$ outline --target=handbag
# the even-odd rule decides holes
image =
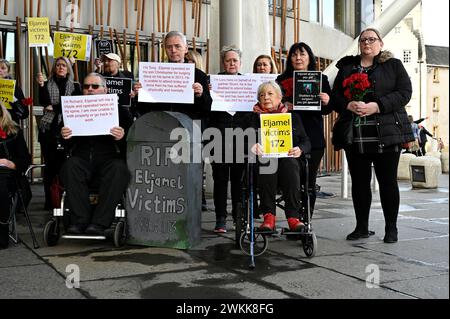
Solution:
[[[353,125],[354,117],[353,113],[344,111],[345,112],[340,113],[337,119],[334,124],[332,131],[332,143],[334,146],[335,150],[343,149],[349,146],[353,143]]]
[[[55,117],[55,113],[52,111],[46,111],[45,113],[40,120],[39,125],[39,127],[40,131],[44,132],[50,129],[52,123]]]

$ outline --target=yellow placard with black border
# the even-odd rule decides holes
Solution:
[[[12,80],[0,79],[0,101],[4,104],[7,109],[11,109],[10,103],[12,103],[14,99],[15,84],[16,80]]]
[[[279,114],[260,114],[261,132],[261,144],[263,151],[263,157],[279,158],[288,157],[289,150],[293,149],[292,126],[292,115],[289,113],[283,113]]]
[[[54,32],[54,39],[55,43],[54,48],[54,58],[60,57],[73,58],[80,61],[90,61],[91,44],[92,35],[79,34],[62,32]]]
[[[29,47],[48,47],[49,43],[51,42],[50,33],[49,21],[48,17],[28,17],[28,33]]]

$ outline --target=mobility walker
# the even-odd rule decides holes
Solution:
[[[305,185],[301,187],[301,192],[305,192],[306,196],[301,197],[306,198],[307,204],[302,206],[307,207],[305,214],[306,219],[304,220],[305,228],[300,232],[294,232],[284,227],[280,232],[276,231],[261,231],[254,224],[255,191],[254,183],[255,165],[247,161],[242,180],[242,202],[238,203],[235,237],[236,246],[241,249],[244,254],[250,256],[250,261],[249,268],[255,269],[255,257],[262,255],[268,249],[268,237],[280,234],[286,236],[286,238],[300,240],[302,244],[303,250],[306,256],[310,258],[314,257],[317,250],[317,239],[315,234],[312,230],[311,221],[311,212],[309,203],[308,166],[308,160],[307,155],[298,159],[303,162],[300,166],[301,172],[305,174],[306,181]],[[277,207],[284,209],[283,203],[284,201],[282,195],[276,201]]]

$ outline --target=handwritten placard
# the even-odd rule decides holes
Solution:
[[[90,61],[91,44],[91,40],[92,36],[90,35],[60,32],[55,32],[54,35],[55,44],[54,49],[54,57],[59,57],[74,58],[75,60],[86,61]]]
[[[175,103],[194,104],[194,92],[192,87],[195,80],[195,68],[194,64],[188,63],[154,63],[150,62],[146,63],[139,63],[139,80],[142,84],[142,89],[140,89],[138,98],[139,102],[162,103]]]
[[[28,17],[28,33],[29,47],[47,47],[51,41],[50,36],[49,17]]]
[[[7,109],[11,109],[10,103],[12,103],[14,99],[15,84],[15,80],[0,79],[0,101],[2,101],[6,107]]]
[[[260,114],[261,128],[261,144],[263,151],[263,157],[279,158],[284,157],[288,157],[289,150],[293,148],[292,129],[292,115],[289,113],[285,113],[281,114]]]
[[[257,91],[260,84],[264,82],[275,80],[277,75],[275,74],[249,74],[247,75],[210,75],[211,91],[211,95],[213,99],[212,107],[211,111],[241,112],[240,111],[248,112],[253,110],[253,106],[257,103]]]
[[[118,109],[118,96],[115,94],[108,94],[104,95],[67,96],[61,97],[62,103],[64,126],[71,128],[73,136],[83,136],[106,135],[110,135],[110,129],[116,126],[119,126]]]

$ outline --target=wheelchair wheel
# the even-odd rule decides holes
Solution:
[[[114,243],[115,247],[121,247],[124,245],[126,237],[125,226],[125,225],[124,221],[118,221],[114,229]]]
[[[46,224],[43,232],[44,242],[46,246],[51,247],[57,245],[58,242],[60,237],[60,231],[58,222],[54,219],[50,219]]]
[[[253,233],[254,239],[254,256],[259,256],[263,254],[267,249],[268,245],[268,240],[266,236],[262,234],[257,234]],[[251,255],[250,248],[251,235],[250,232],[243,232],[241,235],[239,242],[240,247],[243,252],[247,255]]]
[[[317,239],[315,234],[314,233],[310,234],[305,234],[302,240],[303,250],[306,256],[310,258],[314,257],[316,253],[317,249]]]

